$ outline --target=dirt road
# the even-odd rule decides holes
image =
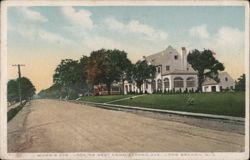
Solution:
[[[109,110],[61,101],[51,100],[34,100],[20,111],[8,124],[8,151],[11,152],[119,152],[138,152],[142,151],[147,152],[167,152],[190,151],[194,152],[203,151],[209,152],[216,151],[244,151],[244,135],[227,131],[221,131],[205,128],[198,127],[182,123],[149,117],[126,112]]]

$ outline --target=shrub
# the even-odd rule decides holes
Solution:
[[[189,96],[188,97],[186,101],[186,104],[189,105],[194,105],[194,98],[193,98]]]

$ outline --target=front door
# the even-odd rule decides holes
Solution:
[[[216,86],[212,86],[211,88],[212,92],[216,92]]]

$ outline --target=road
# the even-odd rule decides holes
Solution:
[[[8,124],[8,152],[119,152],[179,152],[177,151],[188,152],[190,151],[195,152],[204,151],[208,152],[219,151],[229,152],[244,151],[244,134],[227,131],[222,131],[190,125],[183,123],[154,118],[126,112],[109,110],[78,104],[63,101],[51,100],[34,100],[27,104]]]

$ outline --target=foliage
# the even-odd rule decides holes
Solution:
[[[52,98],[70,96],[69,93],[70,95],[73,89],[75,93],[76,92],[83,92],[84,88],[86,91],[87,85],[87,72],[88,58],[87,56],[83,56],[78,60],[66,59],[62,60],[55,70],[55,72],[53,76],[53,80],[54,84],[49,88],[45,91],[40,93],[45,95],[48,97]]]
[[[16,80],[9,80],[7,85],[8,95],[7,93],[8,101],[8,102],[19,101],[19,91],[18,84],[20,80],[21,88],[21,96],[22,100],[30,100],[33,96],[34,95],[36,90],[34,86],[31,81],[28,78],[24,77],[19,78],[21,79],[17,78]]]
[[[246,82],[246,78],[244,73],[243,75],[242,75],[239,77],[237,83],[236,81],[235,90],[238,91],[245,91],[246,88],[245,84]]]
[[[137,88],[139,88],[140,89],[142,84],[149,79],[153,79],[155,76],[156,70],[154,66],[150,64],[148,64],[146,60],[141,60],[137,61],[135,65],[133,67],[132,75],[132,79],[136,82],[137,86]]]
[[[7,93],[7,98],[8,102],[12,102],[17,101],[19,100],[18,89],[18,84],[16,80],[9,80],[7,85],[8,95]]]
[[[224,65],[214,58],[213,53],[211,50],[205,50],[200,52],[200,51],[196,49],[194,50],[188,54],[187,59],[189,63],[190,64],[191,64],[193,69],[198,72],[198,89],[201,93],[202,91],[202,84],[205,80],[206,77],[213,79],[218,82],[219,82],[218,73],[218,71],[223,71],[224,69]]]
[[[108,90],[108,94],[110,94],[110,92],[111,86],[113,82],[124,81],[124,80],[128,74],[131,64],[130,60],[127,57],[127,53],[116,49],[112,50],[108,50],[102,49],[97,51],[92,52],[89,59],[88,68],[88,81],[93,85],[97,84],[102,83],[106,84]]]

